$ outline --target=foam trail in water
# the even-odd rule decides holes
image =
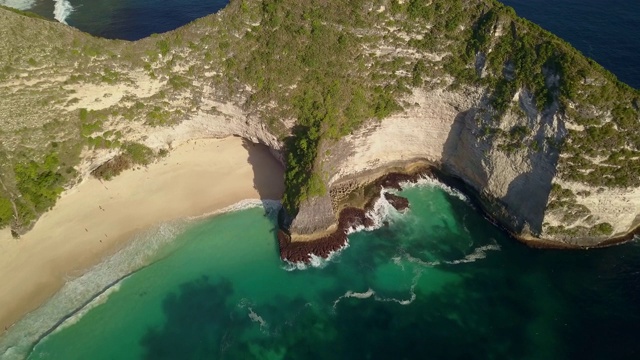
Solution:
[[[0,0],[0,5],[1,5],[13,8],[20,10],[26,10],[31,9],[35,2],[35,0]]]
[[[75,10],[68,0],[55,0],[54,11],[54,18],[62,23],[67,24],[66,20],[69,15]]]
[[[383,298],[376,295],[374,298],[376,301],[389,302],[395,302],[399,304],[404,306],[409,305],[416,299],[415,289],[422,274],[422,270],[420,270],[415,272],[410,289],[410,295],[409,299],[401,300],[393,298]]]
[[[248,316],[252,322],[258,323],[260,326],[260,330],[265,333],[269,334],[269,326],[267,322],[258,314],[253,310],[251,302],[247,299],[242,299],[238,305],[239,308],[246,309],[248,310]]]
[[[486,258],[487,251],[498,251],[502,248],[497,244],[490,244],[492,245],[487,245],[479,247],[474,249],[473,253],[467,255],[463,258],[458,260],[448,261],[444,263],[456,265],[454,264],[469,263],[474,262],[478,260]]]
[[[336,307],[340,301],[344,298],[349,298],[366,299],[371,297],[375,295],[375,291],[370,288],[365,292],[361,293],[350,291],[348,291],[343,295],[334,301],[333,308],[335,312]]]
[[[498,251],[502,249],[494,240],[494,244],[485,245],[474,249],[472,253],[468,254],[464,258],[448,261],[424,261],[420,259],[405,253],[397,257],[397,261],[395,257],[393,262],[402,267],[401,261],[403,257],[408,261],[415,264],[425,267],[434,267],[443,264],[455,265],[460,264],[469,263],[486,258],[488,251]]]
[[[335,311],[338,304],[341,300],[345,298],[367,299],[373,297],[376,301],[387,302],[395,302],[399,304],[404,306],[409,305],[416,299],[415,288],[417,285],[421,275],[423,271],[416,271],[414,276],[412,282],[410,289],[410,295],[409,299],[403,299],[387,298],[379,296],[374,290],[370,288],[365,292],[361,292],[347,291],[346,293],[335,300],[333,306],[333,310]]]
[[[443,262],[439,261],[424,261],[418,258],[412,256],[408,254],[404,254],[404,258],[406,258],[409,262],[420,265],[424,267],[434,267],[439,265]]]

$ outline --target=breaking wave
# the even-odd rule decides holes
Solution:
[[[330,263],[335,262],[335,260],[343,250],[349,247],[348,239],[340,249],[333,251],[329,252],[327,258],[320,257],[314,254],[310,254],[310,263],[298,262],[292,262],[285,259],[285,264],[282,268],[287,271],[306,270],[312,268],[319,268],[321,269],[325,267]]]
[[[13,8],[20,10],[27,10],[32,8],[35,2],[35,0],[0,0],[0,5],[1,5]]]
[[[468,197],[461,192],[453,188],[430,176],[426,175],[421,177],[415,182],[404,182],[400,184],[402,188],[421,187],[436,187],[441,189],[450,195],[470,204]]]
[[[355,226],[347,229],[347,235],[363,231],[373,231],[399,219],[408,212],[398,212],[384,196],[387,193],[393,193],[396,191],[392,189],[381,188],[378,198],[372,206],[372,208],[364,215],[372,221],[373,225],[368,227],[363,225]],[[311,254],[311,260],[309,264],[302,262],[297,263],[286,261],[284,269],[288,271],[299,270],[303,270],[311,268],[323,268],[343,250],[348,246],[348,241],[343,248],[331,253],[327,259]],[[400,184],[404,188],[415,186],[436,186],[443,189],[446,192],[468,203],[468,199],[461,193],[454,189],[449,187],[435,179],[428,177],[420,178],[416,183],[408,182]]]
[[[198,220],[208,218],[217,215],[256,208],[263,207],[265,211],[265,215],[272,219],[277,218],[278,212],[282,206],[280,200],[274,200],[246,199],[224,208],[200,215],[187,218],[190,220]]]
[[[66,20],[70,14],[75,10],[68,0],[55,0],[54,9],[54,18],[62,23],[67,24]]]
[[[404,213],[401,213],[394,208],[386,199],[384,195],[391,191],[387,189],[381,189],[378,200],[374,204],[372,209],[366,213],[366,216],[372,220],[374,225],[372,227],[363,229],[369,231],[374,230],[384,226],[385,222],[392,221],[399,219]]]
[[[164,223],[135,237],[131,243],[123,249],[75,279],[68,279],[63,287],[45,304],[27,315],[14,326],[10,330],[0,341],[0,357],[8,359],[23,359],[29,351],[32,344],[37,342],[49,333],[55,331],[60,326],[68,326],[77,321],[91,309],[105,301],[109,295],[116,291],[119,287],[120,282],[133,272],[147,265],[152,262],[158,250],[175,239],[184,229],[187,223],[183,221],[168,223]]]
[[[109,287],[108,289],[97,296],[81,309],[65,320],[58,326],[53,330],[51,334],[54,334],[70,326],[75,324],[85,315],[91,310],[100,305],[104,304],[109,299],[110,295],[120,290],[121,285],[122,281],[120,281],[113,286]]]
[[[277,216],[277,211],[280,207],[280,202],[271,200],[246,200],[203,216],[164,223],[138,234],[127,246],[77,278],[67,279],[63,287],[46,303],[26,316],[8,330],[6,334],[0,338],[0,356],[3,360],[24,359],[33,346],[49,334],[71,325],[78,321],[92,309],[106,301],[108,297],[119,289],[121,283],[131,274],[167,255],[160,249],[165,249],[195,220],[223,213],[238,211],[261,206],[265,208],[265,216]]]

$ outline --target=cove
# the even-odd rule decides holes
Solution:
[[[264,206],[214,217],[195,224],[158,252],[157,260],[116,285],[105,297],[93,301],[83,315],[73,317],[36,346],[29,359],[150,359],[253,358],[257,359],[344,358],[523,358],[527,359],[592,357],[631,358],[640,354],[635,335],[640,329],[640,245],[638,241],[595,251],[539,251],[514,242],[478,214],[463,194],[430,180],[398,193],[410,200],[411,209],[402,215],[386,204],[379,213],[389,224],[373,231],[350,234],[348,247],[328,260],[302,269],[280,262],[275,235],[275,210]]]

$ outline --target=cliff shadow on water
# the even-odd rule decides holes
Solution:
[[[277,218],[281,208],[275,202],[281,199],[284,191],[284,167],[275,156],[272,152],[274,150],[265,145],[252,142],[243,138],[243,147],[247,150],[248,154],[247,162],[252,166],[253,172],[253,176],[254,188],[258,193],[264,212],[264,216],[269,217],[273,223],[273,229],[272,231],[274,248],[279,251],[277,236],[278,223]]]
[[[490,127],[479,117],[484,116],[482,109],[472,108],[457,115],[443,147],[442,168],[446,175],[453,176],[463,180],[467,193],[475,198],[488,215],[508,230],[517,235],[532,234],[537,236],[541,234],[546,209],[559,157],[559,149],[544,142],[549,129],[555,129],[556,141],[561,136],[563,128],[561,121],[554,125],[556,109],[548,109],[540,116],[519,118],[513,128],[525,126],[532,130],[532,141],[545,145],[538,148],[531,147],[522,142],[517,144],[516,149],[503,146],[505,141],[496,134],[485,131]]]

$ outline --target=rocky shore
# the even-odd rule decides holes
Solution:
[[[298,262],[309,263],[312,255],[327,258],[330,254],[343,248],[347,242],[347,236],[350,229],[361,227],[371,227],[375,225],[373,219],[366,215],[372,210],[380,195],[376,195],[368,200],[364,208],[346,207],[340,211],[337,229],[329,235],[310,241],[292,241],[288,230],[281,220],[277,236],[279,245],[281,259],[294,263]],[[379,188],[402,190],[401,183],[417,181],[420,177],[430,173],[430,169],[422,169],[414,174],[392,173],[387,174],[368,186],[378,189]],[[390,193],[384,193],[385,198],[397,211],[403,211],[409,208],[409,202],[406,198]]]

